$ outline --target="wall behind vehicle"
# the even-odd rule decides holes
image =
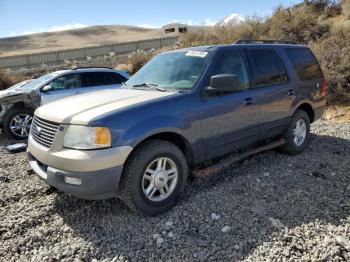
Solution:
[[[95,57],[113,55],[115,56],[128,54],[138,50],[144,50],[159,49],[165,47],[174,46],[178,40],[178,36],[174,37],[158,38],[116,44],[93,47],[74,49],[51,52],[47,52],[35,54],[12,56],[4,57],[0,57],[0,68],[5,69],[17,70],[20,69],[27,69],[39,67],[42,65],[48,65],[48,66],[64,64],[68,60],[88,60]]]

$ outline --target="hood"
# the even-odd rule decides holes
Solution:
[[[174,92],[164,92],[144,90],[117,89],[113,90],[106,90],[90,93],[75,96],[55,101],[40,107],[36,110],[35,115],[46,120],[58,123],[69,124],[86,125],[93,119],[106,113],[148,101],[167,96],[174,95]]]

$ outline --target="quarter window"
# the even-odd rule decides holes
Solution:
[[[293,65],[298,76],[301,81],[305,81],[310,80],[323,78],[323,75],[320,67],[316,59],[309,49],[307,48],[290,48],[285,50],[289,58]]]
[[[117,73],[106,73],[107,76],[109,81],[109,84],[120,84],[127,81],[127,80],[128,79],[123,76]]]
[[[252,62],[254,72],[255,80],[255,85],[258,86],[269,85],[279,83],[288,80],[288,76],[281,62],[275,53],[269,49],[251,49],[249,51]]]

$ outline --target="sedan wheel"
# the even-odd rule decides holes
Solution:
[[[10,129],[13,134],[18,137],[23,139],[28,137],[33,118],[31,115],[27,114],[17,114],[19,115],[15,115],[10,121]]]

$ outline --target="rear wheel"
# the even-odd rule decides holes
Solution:
[[[308,115],[305,111],[301,110],[297,110],[293,116],[289,126],[283,136],[286,140],[286,144],[281,147],[281,150],[285,153],[289,154],[294,155],[301,153],[305,148],[307,144],[309,138],[310,128],[310,119]]]
[[[184,155],[180,149],[170,142],[159,140],[152,140],[146,142],[135,150],[126,164],[123,174],[120,191],[120,198],[132,209],[140,213],[153,216],[165,211],[174,206],[179,199],[186,183],[188,172],[187,162]]]
[[[15,109],[7,113],[4,119],[4,130],[7,135],[14,138],[19,140],[28,138],[30,129],[32,123],[33,117],[33,109],[23,108],[21,109]]]

